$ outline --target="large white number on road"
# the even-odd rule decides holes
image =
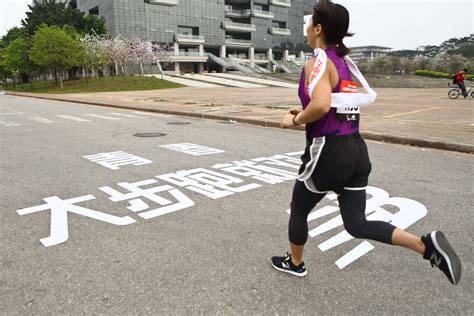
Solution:
[[[365,213],[368,220],[385,221],[403,230],[412,225],[424,217],[427,213],[426,207],[422,204],[416,201],[406,198],[394,197],[390,198],[387,192],[379,188],[368,186],[365,192],[372,197],[367,200]],[[341,269],[352,263],[367,253],[374,249],[373,245],[367,241],[362,242],[335,262],[337,266]],[[328,232],[342,227],[343,223],[341,215],[337,215],[312,229],[308,233],[310,237],[316,237]],[[324,252],[329,250],[354,238],[347,231],[342,230],[318,245],[319,249]],[[312,222],[330,214],[339,212],[339,206],[327,205],[311,212],[308,217],[308,222]],[[335,202],[338,197],[334,194],[328,194],[325,199]],[[396,207],[397,211],[393,213],[384,208],[384,206]]]
[[[86,159],[99,164],[112,170],[116,170],[120,169],[119,166],[128,165],[132,164],[136,166],[140,165],[149,164],[153,161],[146,159],[121,151],[115,151],[117,152],[101,153],[92,155],[82,156]]]
[[[207,155],[220,153],[224,153],[225,151],[208,147],[201,145],[194,144],[190,143],[179,143],[177,144],[162,145],[158,147],[160,147],[183,153],[189,154],[195,156]]]

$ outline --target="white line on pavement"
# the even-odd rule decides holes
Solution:
[[[81,122],[90,122],[90,120],[85,119],[73,116],[67,115],[57,115],[55,116],[60,117],[62,118],[76,121]]]
[[[48,123],[53,123],[53,121],[49,120],[48,119],[37,116],[32,116],[34,117],[27,117],[30,119],[43,123],[50,124]]]
[[[122,120],[119,118],[112,117],[106,116],[105,116],[94,114],[84,114],[84,115],[92,117],[99,118],[107,120]]]
[[[130,114],[118,113],[107,113],[111,115],[123,116],[127,117],[136,118],[144,119],[147,117],[138,116]]]
[[[20,124],[13,122],[8,122],[0,121],[0,125],[1,124],[8,127],[13,126],[20,126]]]

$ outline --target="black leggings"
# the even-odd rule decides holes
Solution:
[[[351,191],[345,190],[338,197],[340,211],[346,231],[355,238],[359,238],[375,240],[387,244],[392,244],[391,239],[395,226],[382,221],[367,221],[365,216],[366,200],[366,194],[365,190]],[[289,225],[289,238],[290,242],[296,245],[303,245],[306,243],[308,234],[308,226],[307,219],[308,215],[318,202],[322,200],[325,194],[320,194],[309,191],[303,182],[296,180],[293,192]]]

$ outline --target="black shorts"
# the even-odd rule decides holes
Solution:
[[[298,180],[304,182],[308,190],[317,193],[323,193],[331,191],[341,194],[343,190],[363,190],[367,187],[369,175],[371,171],[371,167],[366,144],[358,132],[354,134],[342,136],[325,136],[317,138],[313,138],[312,142],[308,142],[304,153],[301,157],[302,163],[299,172]]]

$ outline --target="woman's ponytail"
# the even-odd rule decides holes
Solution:
[[[350,51],[345,45],[341,39],[340,43],[338,43],[337,48],[337,54],[339,57],[343,57],[347,55]]]

